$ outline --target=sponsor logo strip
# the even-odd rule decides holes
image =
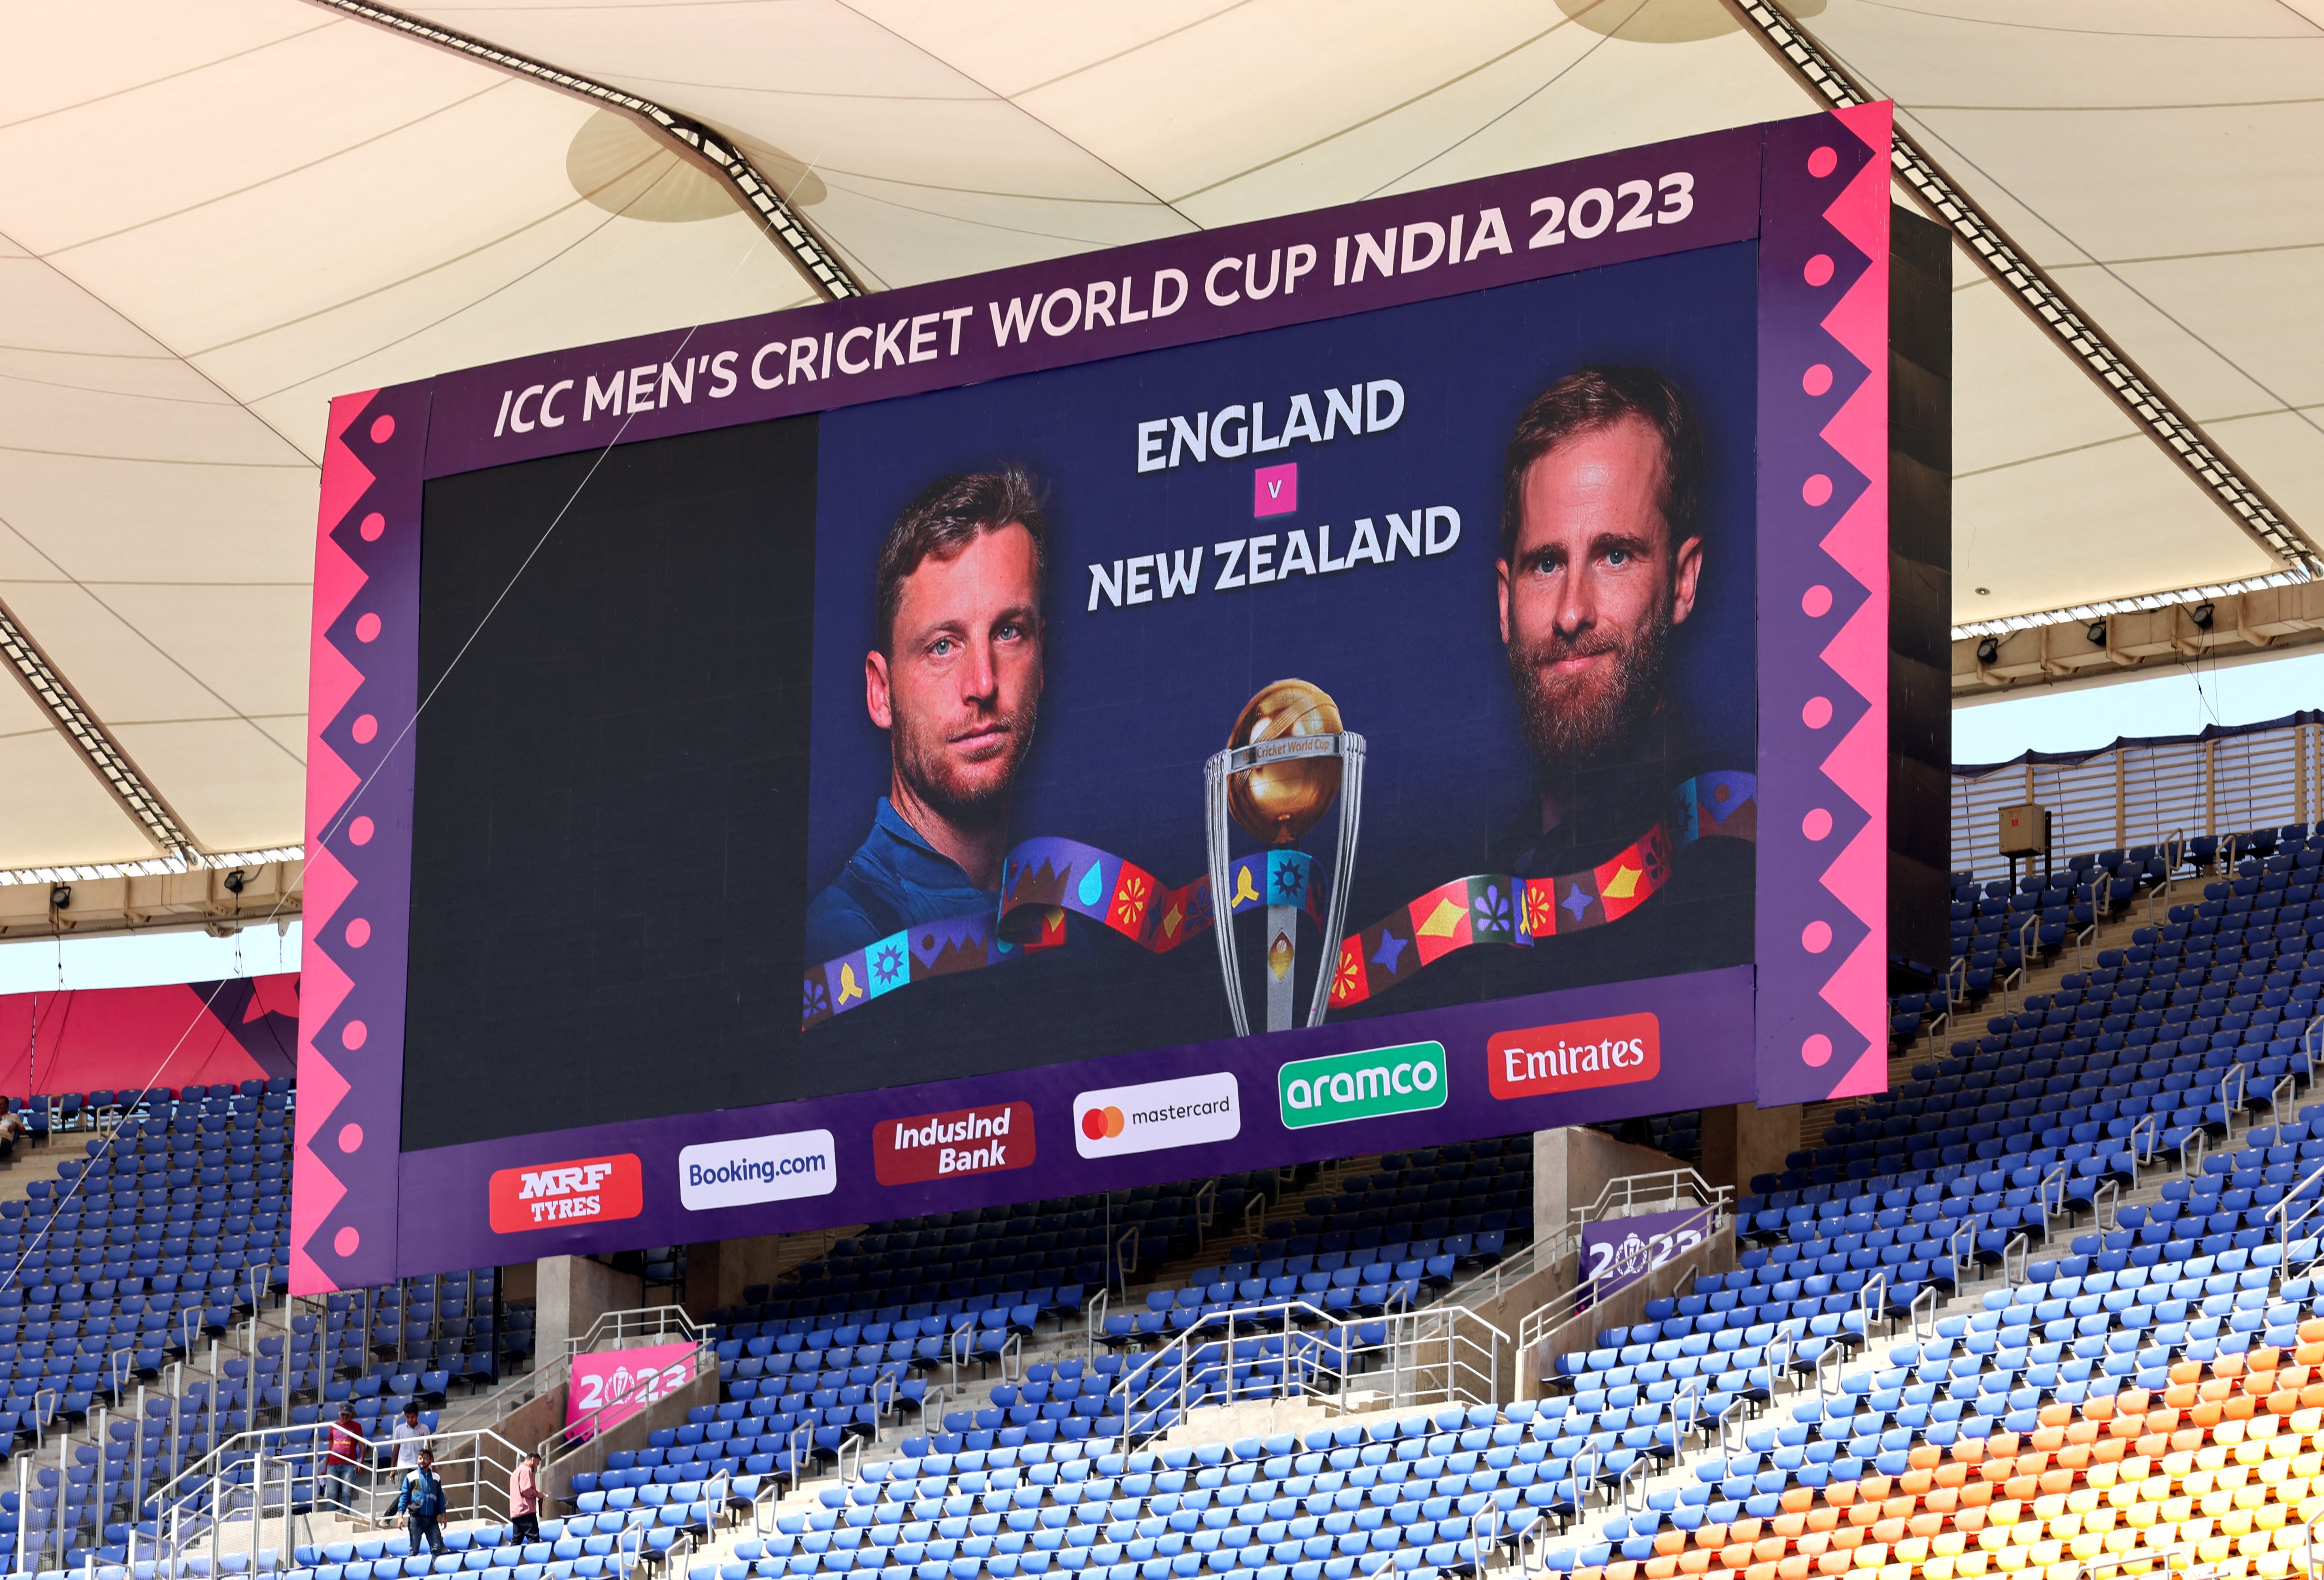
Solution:
[[[495,1234],[512,1234],[564,1224],[613,1221],[637,1216],[642,1208],[642,1169],[637,1155],[629,1153],[496,1170],[488,1184],[490,1222]]]
[[[895,1186],[1029,1167],[1035,1160],[1035,1128],[1032,1106],[1020,1101],[882,1122],[873,1132],[874,1174],[882,1185]]]
[[[1447,1100],[1447,1064],[1442,1043],[1429,1041],[1294,1061],[1278,1068],[1278,1093],[1281,1121],[1286,1128],[1295,1129],[1441,1107]]]
[[[1494,1097],[1506,1100],[1650,1080],[1659,1074],[1659,1030],[1657,1019],[1651,1012],[1499,1032],[1488,1040],[1488,1079]]]
[[[680,1150],[678,1164],[680,1197],[686,1210],[699,1211],[829,1195],[837,1187],[835,1142],[831,1131],[820,1129],[693,1145]]]
[[[1074,1099],[1075,1148],[1083,1158],[1101,1158],[1233,1140],[1240,1132],[1240,1086],[1233,1072],[1221,1072],[1082,1093]]]

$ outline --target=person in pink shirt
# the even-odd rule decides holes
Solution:
[[[508,1492],[512,1527],[510,1540],[513,1544],[538,1543],[540,1539],[539,1512],[544,1500],[540,1483],[540,1455],[536,1453],[529,1453],[522,1457],[512,1474]]]
[[[343,1405],[337,1421],[331,1426],[326,1458],[326,1471],[331,1496],[351,1518],[359,1517],[357,1468],[364,1464],[369,1442],[351,1405]]]

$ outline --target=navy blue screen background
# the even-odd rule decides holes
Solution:
[[[1688,393],[1707,442],[1703,570],[1697,610],[1677,634],[1671,686],[1707,765],[1755,770],[1753,503],[1756,245],[1738,244],[1439,300],[839,411],[822,417],[815,568],[815,665],[807,899],[830,881],[862,838],[889,776],[887,738],[865,716],[862,669],[875,630],[873,566],[890,522],[939,476],[1019,464],[1045,484],[1050,505],[1045,687],[1037,736],[1017,785],[1010,839],[1057,835],[1108,849],[1176,886],[1204,871],[1204,763],[1261,685],[1295,675],[1324,688],[1369,745],[1360,848],[1345,923],[1351,933],[1437,884],[1480,871],[1532,800],[1533,781],[1496,620],[1500,462],[1514,420],[1536,393],[1591,362],[1650,365]],[[914,984],[806,1033],[800,1093],[1044,1063],[1230,1033],[1214,946],[1205,938],[1159,958],[1078,917],[1074,955]],[[1402,383],[1406,408],[1392,430],[1140,475],[1135,462],[1139,422],[1263,400],[1269,432],[1280,428],[1292,393],[1322,392],[1381,378]],[[1334,554],[1345,552],[1352,522],[1441,505],[1460,513],[1461,539],[1449,553],[1217,593],[1217,541],[1330,523]],[[1195,596],[1088,613],[1091,563],[1203,546],[1204,569]],[[1296,513],[1254,520],[1253,471],[1288,461],[1299,467]],[[818,1050],[883,1057],[881,1073],[816,1071]],[[1311,929],[1300,937],[1301,991],[1330,946]],[[1328,864],[1335,819],[1328,817],[1304,846]],[[1642,949],[1637,976],[1665,969]]]

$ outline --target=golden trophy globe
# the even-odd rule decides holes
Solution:
[[[1275,848],[1294,845],[1322,819],[1340,792],[1342,765],[1338,756],[1281,756],[1230,776],[1228,786],[1229,808],[1236,823],[1256,838]],[[1270,743],[1337,736],[1342,728],[1338,706],[1329,695],[1310,682],[1294,679],[1273,682],[1250,699],[1235,723],[1227,744],[1230,751]]]
[[[1337,703],[1321,687],[1300,679],[1269,682],[1244,706],[1231,732],[1227,748],[1206,762],[1207,830],[1215,936],[1236,1035],[1250,1033],[1233,921],[1238,910],[1263,910],[1266,919],[1267,1030],[1288,1030],[1294,1023],[1294,979],[1297,953],[1298,903],[1284,903],[1271,883],[1235,885],[1230,827],[1239,827],[1273,853],[1290,852],[1337,804],[1340,813],[1335,855],[1328,886],[1323,954],[1305,1024],[1319,1024],[1324,1013],[1353,861],[1360,812],[1364,738],[1345,729]],[[1271,855],[1258,869],[1268,874],[1280,858]]]

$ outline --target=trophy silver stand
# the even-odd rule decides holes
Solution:
[[[1317,972],[1305,1026],[1323,1021],[1334,975],[1357,843],[1365,742],[1356,732],[1337,731],[1325,734],[1286,735],[1229,747],[1205,762],[1206,828],[1213,924],[1234,1030],[1238,1037],[1250,1034],[1233,924],[1230,827],[1238,823],[1276,849],[1296,848],[1296,840],[1279,837],[1286,826],[1307,827],[1323,817],[1335,796],[1339,806],[1338,834],[1324,910],[1323,961]],[[1266,1030],[1277,1031],[1293,1027],[1298,905],[1276,903],[1274,895],[1262,894],[1266,908],[1268,975]],[[1273,799],[1296,803],[1272,827],[1233,803],[1234,781],[1257,770],[1276,770]],[[1328,762],[1339,768],[1337,787],[1322,770]]]

